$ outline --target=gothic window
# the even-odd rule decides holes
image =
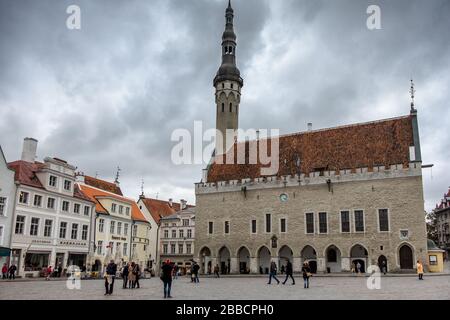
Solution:
[[[222,112],[224,112],[224,103],[222,103]]]
[[[231,83],[231,89],[235,88],[234,87],[234,85],[235,84]]]
[[[225,54],[228,54],[228,47],[225,47]]]
[[[222,89],[226,88],[225,87],[225,85],[226,84],[222,83]]]
[[[232,54],[233,52],[233,47],[230,46],[229,49],[229,54]]]
[[[229,108],[230,113],[232,113],[232,103],[230,103]]]
[[[333,249],[329,249],[327,253],[327,258],[328,262],[337,262],[337,255],[336,250],[332,248]]]

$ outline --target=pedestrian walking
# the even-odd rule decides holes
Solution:
[[[382,271],[385,276],[387,272],[387,270],[386,261],[383,260],[382,262],[381,271]]]
[[[278,285],[280,282],[276,276],[277,270],[276,262],[272,261],[270,267],[269,281],[268,284],[270,285],[273,277],[277,282]]]
[[[127,289],[128,287],[128,282],[129,268],[129,264],[127,263],[122,269],[123,288],[123,289]]]
[[[423,265],[420,261],[419,259],[417,262],[417,272],[419,279],[419,280],[423,280],[423,273],[424,273],[423,269]]]
[[[6,263],[4,263],[2,269],[2,279],[7,279],[8,277],[8,267]]]
[[[173,267],[170,260],[168,258],[163,265],[162,268],[162,272],[161,279],[163,282],[164,298],[172,298],[171,293],[172,277]]]
[[[141,273],[139,264],[137,263],[136,263],[134,268],[135,280],[135,288],[139,289],[140,287],[139,281]]]
[[[52,273],[52,266],[48,266],[47,269],[47,271],[46,280],[49,281]]]
[[[361,273],[361,267],[362,267],[359,261],[358,261],[356,265],[357,274],[360,275]]]
[[[292,279],[292,285],[295,285],[295,280],[293,276],[293,268],[292,264],[288,259],[286,266],[286,277],[283,283],[283,286],[286,283],[289,277]]]
[[[309,288],[309,278],[312,276],[310,268],[307,262],[306,261],[303,265],[302,269],[302,273],[304,281],[304,288]]]
[[[114,262],[114,260],[111,260],[109,264],[108,264],[106,268],[105,281],[105,295],[112,295],[113,291],[114,283],[117,270],[117,266]]]
[[[176,264],[173,269],[174,280],[175,279],[179,278],[178,277],[178,267]]]
[[[17,268],[15,264],[12,264],[8,270],[9,275],[9,279],[11,280],[15,280],[15,275]]]
[[[194,281],[192,282],[196,283],[199,283],[198,270],[199,272],[200,267],[197,262],[194,262],[193,268],[193,272],[194,276],[193,279]]]
[[[129,286],[130,289],[134,289],[136,284],[136,275],[134,271],[135,265],[134,261],[133,263],[132,261],[131,264],[129,266],[129,274],[128,278]]]
[[[216,278],[220,278],[219,271],[219,266],[217,263],[214,268],[214,274]]]

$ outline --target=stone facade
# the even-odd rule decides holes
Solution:
[[[360,257],[367,265],[377,264],[380,256],[386,256],[388,271],[400,271],[400,247],[407,244],[412,250],[411,264],[420,259],[426,262],[426,234],[423,205],[423,192],[420,163],[411,163],[408,169],[401,165],[393,166],[386,171],[384,167],[376,168],[373,173],[363,169],[358,173],[326,173],[323,177],[316,173],[309,177],[301,176],[300,184],[297,177],[287,177],[286,181],[275,177],[265,182],[235,181],[231,183],[201,183],[196,185],[197,213],[195,256],[201,261],[201,265],[205,268],[204,252],[213,265],[229,260],[231,274],[241,272],[240,263],[244,260],[252,273],[257,273],[262,264],[267,264],[261,250],[265,246],[270,252],[270,259],[280,264],[280,255],[292,259],[295,271],[299,271],[304,260],[315,261],[317,265],[317,272],[336,271],[350,271],[350,261]],[[351,217],[354,210],[364,210],[364,232],[355,232],[354,218],[350,219],[351,233],[341,233],[340,211],[349,211]],[[389,218],[389,231],[379,231],[378,209],[387,209]],[[327,233],[320,235],[318,227],[318,212],[327,212]],[[314,213],[315,223],[313,234],[306,234],[305,213]],[[327,249],[333,246],[337,248],[337,263],[327,262]],[[266,214],[271,214],[271,232],[266,232],[265,227]],[[280,231],[280,219],[286,219],[286,232]],[[256,220],[257,233],[253,234],[251,228],[251,220]],[[230,228],[229,234],[224,233],[224,222],[229,220]],[[214,234],[208,234],[209,221],[214,223]],[[280,201],[280,194],[287,194],[287,201]],[[277,239],[276,247],[271,246],[274,235]],[[362,246],[367,254],[358,251],[358,246]],[[243,248],[249,258],[242,256],[241,252]],[[246,192],[242,191],[242,186],[246,186]],[[325,180],[331,179],[330,186]]]

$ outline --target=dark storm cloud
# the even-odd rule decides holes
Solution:
[[[137,197],[141,179],[145,180],[145,192],[153,197],[158,191],[161,198],[187,198],[194,201],[193,183],[200,180],[202,165],[175,167],[170,160],[172,131],[178,128],[193,130],[193,120],[203,120],[205,129],[215,125],[213,78],[220,62],[220,46],[226,0],[77,1],[14,1],[0,0],[0,141],[9,161],[19,157],[23,136],[39,138],[39,158],[49,155],[65,158],[86,173],[112,180],[117,164],[122,168],[121,184],[128,196]],[[450,41],[446,35],[450,27],[450,2],[446,0],[406,1],[234,0],[236,32],[238,36],[238,64],[245,81],[241,106],[240,123],[243,128],[280,128],[282,133],[303,131],[309,121],[319,128],[402,115],[409,113],[409,80],[412,75],[417,85],[417,100],[424,162],[436,164],[432,174],[428,169],[424,174],[427,209],[431,208],[450,184],[448,136],[449,119]],[[66,28],[66,7],[74,3],[81,7],[81,30],[71,31]],[[366,9],[371,3],[381,6],[382,30],[368,31]]]

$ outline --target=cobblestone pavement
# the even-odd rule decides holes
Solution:
[[[381,279],[381,290],[369,290],[366,285],[367,277],[322,277],[312,278],[310,289],[304,289],[301,277],[296,278],[297,283],[294,287],[289,280],[286,285],[279,284],[267,285],[267,279],[259,277],[225,278],[218,279],[210,278],[200,278],[200,284],[192,284],[189,278],[179,278],[173,282],[172,294],[175,300],[203,300],[207,299],[220,300],[229,300],[233,299],[242,300],[256,299],[261,300],[278,300],[293,299],[297,300],[318,299],[340,299],[345,300],[374,299],[441,299],[450,300],[450,276],[425,276],[423,281],[419,281],[416,277],[386,277]],[[46,281],[0,282],[0,300],[17,299],[25,299],[58,300],[62,299],[75,300],[102,300],[125,299],[148,300],[163,299],[162,282],[157,278],[141,280],[141,289],[121,289],[122,280],[118,279],[115,284],[113,296],[104,296],[104,286],[102,280],[82,280],[80,290],[68,290],[65,281]]]

